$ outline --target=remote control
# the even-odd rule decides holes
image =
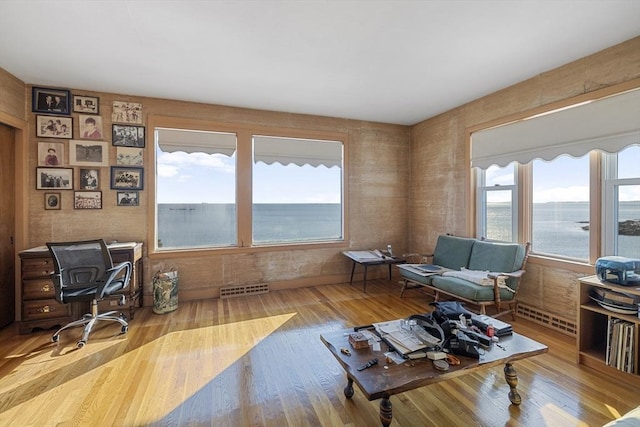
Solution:
[[[365,364],[357,368],[358,371],[361,371],[377,364],[379,359],[375,358],[369,361]]]

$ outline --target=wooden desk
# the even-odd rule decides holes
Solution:
[[[521,398],[516,389],[517,383],[517,375],[513,365],[513,361],[548,352],[547,346],[515,333],[500,339],[501,348],[495,346],[482,354],[479,360],[470,357],[456,356],[462,363],[457,366],[451,365],[447,372],[437,371],[429,359],[420,359],[409,361],[399,365],[393,363],[386,365],[384,353],[389,350],[385,344],[381,343],[382,351],[376,352],[369,347],[357,350],[352,348],[348,341],[348,335],[353,329],[321,334],[320,338],[345,370],[347,375],[347,385],[344,389],[345,396],[349,399],[354,395],[353,383],[355,382],[369,401],[380,399],[380,419],[383,426],[389,426],[392,419],[392,407],[390,396],[421,387],[505,363],[504,372],[506,381],[510,387],[509,398],[514,405],[521,404]],[[378,359],[378,364],[361,371],[356,370],[374,357]],[[341,353],[340,348],[347,348],[351,351],[351,356]]]
[[[85,313],[89,311],[87,305],[81,303],[61,304],[55,300],[54,286],[50,276],[56,270],[47,246],[40,246],[19,252],[21,263],[21,314],[19,322],[19,330],[21,334],[31,333],[34,328],[48,329],[57,326],[61,326],[81,317]],[[123,242],[108,245],[114,265],[126,261],[131,261],[133,268],[129,286],[121,292],[126,295],[127,305],[123,309],[129,308],[129,319],[133,319],[136,308],[142,306],[143,278],[142,249],[144,244],[136,242]],[[104,300],[99,303],[99,311],[118,310],[117,300]]]
[[[343,254],[344,255],[353,261],[350,278],[350,285],[352,285],[355,268],[358,263],[364,267],[363,288],[363,292],[366,292],[367,270],[368,266],[377,265],[388,265],[389,271],[389,280],[392,280],[392,265],[405,263],[407,261],[403,258],[391,257],[385,256],[385,258],[380,258],[376,259],[370,258],[360,258],[355,255],[359,252],[369,252],[367,251],[344,251]]]

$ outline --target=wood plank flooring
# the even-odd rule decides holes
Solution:
[[[343,370],[318,338],[321,333],[427,311],[431,297],[412,289],[400,300],[398,284],[383,280],[371,280],[364,295],[360,285],[330,285],[221,300],[180,302],[178,311],[162,315],[153,314],[150,308],[138,310],[127,335],[120,335],[117,324],[97,328],[81,351],[74,348],[81,330],[66,331],[57,344],[50,343],[51,330],[18,336],[15,327],[0,329],[0,426],[379,426],[378,402],[368,402],[356,387],[354,398],[348,401],[342,393],[347,381]],[[392,426],[581,426],[599,426],[640,404],[640,391],[575,364],[575,340],[519,318],[514,324],[516,331],[549,345],[549,353],[516,362],[522,405],[511,406],[501,366],[391,397],[394,416]]]

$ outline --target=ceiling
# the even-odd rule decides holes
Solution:
[[[28,84],[181,100],[204,103],[410,125],[569,62],[640,35],[640,0],[434,0],[414,1],[316,0],[263,1],[165,0],[0,0],[0,66]]]

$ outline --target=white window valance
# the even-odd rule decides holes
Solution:
[[[597,149],[612,153],[618,152],[628,146],[640,143],[640,90],[633,90],[624,93],[585,103],[515,122],[476,132],[471,135],[471,157],[472,167],[487,168],[493,165],[505,166],[514,161],[525,164],[537,158],[551,160],[560,155],[566,154],[576,157],[580,157],[593,150]]]
[[[316,167],[320,165],[324,165],[328,168],[335,166],[342,167],[343,145],[340,141],[312,140],[308,139],[290,138],[263,136],[254,136],[254,161],[268,164],[279,163],[283,165],[294,164],[301,166],[307,164]]]
[[[232,156],[236,149],[237,139],[236,134],[206,131],[178,129],[156,128],[156,139],[162,151],[167,152],[172,152],[181,151],[187,153],[193,153],[200,152],[210,154],[223,154],[227,156]]]

